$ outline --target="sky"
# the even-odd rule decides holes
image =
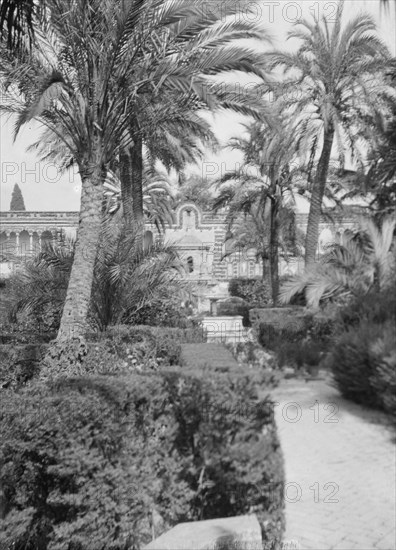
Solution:
[[[14,120],[1,114],[0,127],[0,161],[1,169],[0,192],[0,211],[9,210],[12,190],[15,183],[19,184],[24,198],[26,209],[32,211],[79,211],[81,185],[77,169],[61,175],[56,165],[49,163],[40,163],[35,153],[26,151],[27,147],[38,140],[40,136],[40,127],[34,122],[25,126],[14,143],[13,136]],[[316,14],[323,15],[331,22],[337,5],[337,1],[326,1],[300,0],[296,2],[285,0],[269,1],[259,0],[249,4],[253,12],[249,15],[242,10],[238,17],[253,18],[262,24],[264,32],[269,33],[273,40],[273,48],[292,51],[297,45],[287,38],[287,33],[298,19]],[[387,45],[393,55],[396,55],[396,31],[395,12],[392,6],[387,13],[380,9],[380,0],[346,0],[343,19],[347,21],[362,11],[370,13],[376,20],[379,34]],[[193,170],[207,177],[219,176],[226,171],[232,170],[241,159],[235,151],[226,150],[221,153],[214,154],[208,153],[201,164]],[[240,135],[243,130],[241,124],[243,117],[228,113],[210,117],[215,132],[221,144],[226,144],[230,137]],[[249,81],[239,76],[234,81],[236,86],[242,86]],[[268,49],[264,44],[256,47]]]

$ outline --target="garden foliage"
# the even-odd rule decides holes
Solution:
[[[357,402],[362,404],[381,408],[392,414],[396,413],[396,292],[390,291],[380,293],[374,292],[358,297],[339,312],[339,335],[335,338],[326,362],[331,367],[336,384],[343,395]]]
[[[257,307],[261,307],[270,303],[271,301],[270,291],[268,285],[264,281],[257,279],[232,279],[229,283],[228,289],[231,296],[240,297],[253,306]]]
[[[259,398],[254,378],[241,371],[218,372],[174,366],[123,373],[102,373],[98,355],[92,356],[82,348],[79,358],[80,372],[78,376],[54,377],[41,380],[36,378],[17,392],[2,389],[0,432],[2,468],[1,475],[0,546],[28,550],[44,549],[59,550],[111,549],[116,550],[137,548],[178,522],[238,515],[256,511],[264,530],[264,537],[280,541],[282,528],[281,518],[283,469],[270,401]],[[129,345],[126,332],[108,336],[109,345]],[[167,356],[166,364],[171,364],[172,353],[164,352],[160,342],[155,354]]]

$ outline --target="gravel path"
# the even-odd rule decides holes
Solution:
[[[290,541],[296,541],[301,549],[368,550],[392,550],[396,549],[395,532],[395,436],[388,418],[381,413],[364,408],[343,399],[327,380],[308,381],[292,379],[282,381],[281,385],[272,393],[275,401],[275,416],[285,460],[286,482],[285,490],[286,522],[285,547],[297,547]]]

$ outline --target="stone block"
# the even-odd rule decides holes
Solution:
[[[176,526],[153,541],[145,546],[143,550],[262,550],[262,545],[261,530],[257,517],[253,514],[239,517],[223,518],[193,522],[182,523]]]

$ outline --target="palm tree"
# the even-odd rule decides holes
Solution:
[[[225,108],[254,115],[259,104],[253,93],[244,95],[236,94],[231,85],[225,87],[223,83],[216,84],[212,78],[226,71],[235,69],[254,73],[262,77],[258,56],[254,56],[256,61],[255,67],[251,64],[252,52],[239,47],[235,41],[240,38],[265,38],[261,30],[245,21],[221,21],[220,17],[234,16],[241,6],[228,6],[221,16],[201,8],[199,17],[191,17],[188,25],[180,27],[177,22],[155,33],[155,41],[150,40],[146,47],[136,53],[136,65],[141,68],[141,77],[153,73],[164,80],[159,97],[156,89],[144,88],[136,95],[134,108],[130,115],[130,147],[120,147],[120,176],[124,196],[130,195],[125,214],[141,227],[143,223],[142,185],[143,161],[143,144],[156,156],[159,142],[165,142],[167,151],[161,150],[160,160],[168,167],[179,168],[180,160],[172,152],[177,141],[183,144],[183,150],[188,144],[193,151],[199,141],[207,143],[216,141],[210,127],[197,113],[201,110]],[[161,43],[161,49],[167,54],[162,58],[158,58],[156,41]],[[188,73],[180,80],[180,67],[185,67],[188,59]]]
[[[119,227],[118,231],[114,231],[114,226],[104,224],[103,237],[100,242],[94,275],[95,282],[93,286],[92,301],[92,315],[98,328],[102,330],[110,325],[130,323],[137,313],[149,305],[165,296],[169,287],[180,294],[180,301],[187,296],[188,282],[182,279],[184,268],[175,248],[171,246],[165,246],[159,243],[153,243],[145,247],[141,246],[139,234],[123,222]]]
[[[101,237],[95,266],[93,292],[91,296],[89,315],[89,323],[92,329],[104,330],[109,324],[128,323],[131,318],[150,304],[162,298],[170,286],[174,292],[181,294],[180,301],[187,291],[187,283],[180,278],[183,269],[183,265],[174,248],[155,244],[142,249],[137,246],[137,236],[122,223],[115,228],[111,222],[111,215],[102,220]],[[25,314],[35,326],[45,326],[52,331],[58,330],[71,272],[75,247],[75,242],[71,241],[60,245],[47,244],[37,256],[27,260],[15,276],[10,279],[5,304],[11,320],[15,321],[20,314]]]
[[[167,223],[172,223],[172,210],[173,200],[170,180],[166,174],[160,172],[153,162],[151,158],[145,158],[142,178],[143,204],[143,211],[145,219],[156,226],[158,231],[162,231]],[[76,165],[76,161],[63,141],[53,132],[47,128],[40,136],[38,140],[28,146],[27,151],[35,153],[41,162],[50,162],[57,165],[58,174],[63,174]],[[120,213],[128,225],[131,219],[123,214],[128,206],[129,196],[122,195],[122,183],[116,173],[108,169],[104,183],[104,194],[107,210],[112,216],[116,224],[121,223]],[[116,158],[112,163],[118,173],[120,170],[120,162]]]
[[[158,169],[146,167],[143,171],[143,179],[142,183],[143,193],[143,212],[145,220],[154,225],[159,233],[163,232],[167,224],[171,225],[173,222],[174,201],[172,191],[172,183],[166,174],[160,172]],[[124,209],[125,203],[122,196],[122,185],[120,180],[112,171],[108,175],[104,184],[105,191],[104,193],[107,198],[107,210],[118,226],[123,220],[126,225],[130,225],[130,221],[124,216]]]
[[[312,189],[305,248],[305,260],[307,265],[315,261],[322,204],[333,146],[335,141],[342,166],[346,143],[354,153],[358,153],[355,137],[356,123],[375,124],[377,118],[386,109],[385,98],[394,95],[393,91],[384,81],[381,72],[390,58],[389,51],[381,40],[375,35],[376,26],[370,15],[359,15],[342,28],[343,0],[339,5],[335,23],[329,23],[325,18],[321,21],[315,18],[313,22],[304,20],[296,24],[296,29],[289,33],[289,37],[298,38],[302,43],[296,53],[275,52],[268,55],[269,66],[273,68],[280,66],[285,69],[285,74],[291,72],[291,79],[284,84],[286,92],[283,96],[285,110],[289,108],[290,112],[300,113],[306,125],[305,149],[316,151],[320,145],[321,150],[312,184]],[[292,92],[291,99],[287,97],[287,92]]]
[[[372,289],[378,292],[382,291],[394,281],[395,256],[392,247],[394,243],[394,233],[396,222],[392,217],[388,217],[383,220],[382,224],[379,228],[372,218],[362,219],[358,231],[354,234],[344,234],[341,243],[333,244],[319,263],[308,266],[305,271],[285,282],[280,292],[280,301],[287,304],[298,294],[305,293],[305,298],[308,306],[315,309],[319,307],[321,301],[347,298],[351,295],[366,294]]]
[[[83,335],[86,327],[95,263],[99,242],[103,185],[107,171],[120,147],[125,150],[132,145],[130,113],[134,114],[137,104],[136,97],[150,89],[158,94],[165,82],[168,90],[178,90],[184,94],[195,93],[198,99],[207,93],[207,84],[201,74],[217,74],[223,71],[238,69],[260,75],[262,71],[254,65],[259,55],[238,45],[224,47],[232,39],[263,35],[260,28],[237,21],[221,21],[219,13],[208,13],[204,18],[201,3],[196,0],[164,3],[158,0],[143,3],[137,0],[126,6],[124,1],[47,0],[47,21],[38,21],[35,27],[35,46],[30,57],[23,60],[14,67],[6,58],[2,66],[4,93],[3,110],[18,115],[16,132],[27,122],[35,118],[56,133],[70,149],[78,165],[82,183],[80,218],[73,265],[58,336],[62,340]],[[175,48],[189,37],[194,37],[185,51]],[[158,37],[168,37],[168,50],[162,47]],[[226,9],[231,14],[241,8],[234,6]],[[147,65],[154,60],[152,69],[147,73]],[[146,48],[147,55],[139,57],[140,52]],[[246,105],[239,108],[246,111]]]
[[[221,183],[232,181],[231,185],[222,188],[215,204],[215,208],[227,205],[229,209],[228,220],[231,226],[239,222],[238,235],[234,243],[240,246],[256,248],[263,261],[263,278],[268,278],[273,304],[276,305],[279,287],[279,249],[281,245],[285,251],[290,246],[294,232],[293,187],[294,175],[301,170],[290,166],[295,154],[294,137],[283,119],[272,112],[272,116],[267,123],[255,123],[247,128],[249,133],[248,138],[233,138],[229,145],[244,152],[244,165],[234,173],[227,173],[222,179]],[[249,214],[249,221],[241,224],[240,213]],[[265,267],[269,262],[269,275],[266,271]]]

